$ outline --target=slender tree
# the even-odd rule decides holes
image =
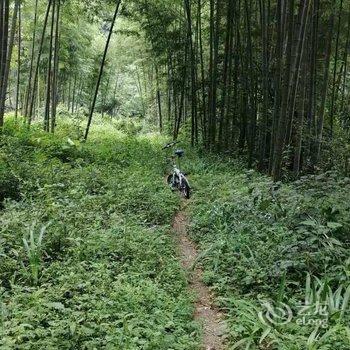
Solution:
[[[56,120],[56,115],[58,99],[58,82],[59,60],[59,36],[60,36],[59,32],[60,26],[60,14],[61,0],[56,0],[56,20],[55,29],[54,52],[54,65],[52,83],[52,99],[51,122],[51,127],[50,129],[53,134],[55,130]]]
[[[34,16],[33,31],[32,41],[31,52],[31,56],[29,74],[26,92],[25,100],[25,104],[24,115],[28,118],[29,106],[31,98],[31,94],[33,93],[32,88],[32,81],[34,65],[35,55],[35,48],[37,28],[38,8],[38,0],[35,0]]]
[[[21,42],[22,38],[22,34],[21,30],[22,26],[22,20],[21,3],[19,3],[18,14],[18,29],[17,36],[18,34],[17,49],[17,73],[16,92],[15,113],[15,117],[17,120],[19,108],[20,90],[21,72],[21,54],[22,44]]]
[[[315,145],[313,153],[313,165],[317,165],[319,161],[320,157],[322,140],[323,136],[324,121],[326,101],[328,92],[329,78],[329,71],[331,56],[333,35],[334,29],[334,19],[335,15],[333,10],[330,16],[329,20],[327,40],[325,55],[324,70],[322,86],[321,95],[321,101],[318,120],[317,123],[317,133],[315,141]]]
[[[115,23],[119,9],[121,2],[121,0],[119,0],[116,6],[115,12],[112,20],[111,25],[106,43],[104,52],[100,68],[100,70],[92,103],[88,120],[88,122],[85,133],[84,140],[87,140],[91,124],[96,103],[97,98],[103,72],[106,59],[109,46]]]
[[[53,77],[52,67],[53,47],[55,20],[56,0],[53,0],[52,8],[50,36],[49,49],[48,62],[47,75],[46,98],[45,108],[44,125],[44,130],[48,132],[50,128],[50,114],[51,108],[50,110],[52,98],[53,82],[52,75]]]
[[[33,92],[31,93],[31,97],[29,107],[28,121],[28,125],[30,125],[32,121],[34,109],[35,99],[35,95],[34,91],[37,89],[38,85],[38,79],[40,62],[43,49],[44,42],[46,29],[49,15],[52,3],[52,0],[49,0],[46,11],[45,16],[42,32],[39,48],[38,56],[37,59],[34,74],[34,78],[33,87],[32,85]]]
[[[2,64],[3,68],[1,85],[0,106],[0,128],[3,124],[6,98],[10,68],[11,61],[13,48],[17,22],[18,11],[20,3],[20,0],[16,0],[12,18],[12,22],[8,45],[4,51],[3,56],[4,63]],[[7,9],[5,11],[5,21],[8,22],[9,14],[9,5],[8,0],[5,5]],[[3,26],[8,33],[8,24]],[[5,43],[4,41],[4,47],[7,46],[7,38]]]

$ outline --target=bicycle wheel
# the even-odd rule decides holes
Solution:
[[[173,175],[171,174],[169,175],[168,175],[167,179],[167,183],[169,186],[173,184]]]
[[[172,174],[170,174],[167,178],[167,182],[169,186],[170,186],[172,190],[176,190],[178,187],[179,181],[176,175]]]
[[[183,197],[187,199],[190,199],[191,191],[190,185],[185,177],[183,177],[181,186],[180,191]]]

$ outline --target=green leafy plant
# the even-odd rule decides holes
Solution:
[[[0,281],[5,290],[2,299],[7,308],[3,321],[0,348],[89,348],[112,347],[119,349],[199,349],[201,328],[193,319],[193,299],[187,289],[186,278],[178,261],[173,240],[169,232],[174,211],[178,208],[180,199],[163,185],[161,149],[164,139],[158,136],[143,136],[129,137],[112,127],[111,122],[96,119],[89,143],[81,144],[72,136],[68,121],[61,122],[54,135],[45,135],[34,126],[29,132],[7,123],[0,151],[6,154],[9,165],[21,184],[22,196],[20,202],[9,202],[0,214]],[[62,145],[68,145],[69,161],[55,155],[61,151]],[[28,231],[26,225],[28,218],[38,223]],[[47,221],[51,223],[48,232],[43,229]],[[74,144],[67,143],[69,136]]]
[[[318,308],[316,307],[322,306],[326,308],[327,313],[332,320],[336,322],[341,321],[349,310],[350,292],[350,283],[348,282],[346,284],[338,286],[335,291],[332,290],[331,283],[327,280],[322,281],[317,278],[311,279],[311,276],[308,274],[306,282],[305,299],[305,305]]]
[[[31,281],[33,285],[37,285],[39,280],[40,274],[41,269],[42,271],[43,257],[43,240],[45,232],[46,232],[47,226],[43,226],[40,230],[38,235],[36,235],[35,228],[35,224],[33,224],[29,231],[29,238],[23,238],[23,242],[30,271]]]
[[[307,176],[294,183],[285,184],[279,183],[273,184],[270,179],[263,177],[252,171],[243,172],[236,164],[225,164],[219,160],[202,157],[200,170],[194,171],[192,182],[198,187],[192,212],[192,236],[198,243],[203,252],[203,258],[199,262],[203,265],[205,279],[220,297],[222,307],[227,310],[230,333],[230,344],[239,349],[298,349],[310,347],[326,348],[335,343],[339,349],[346,349],[349,345],[346,328],[349,318],[348,311],[349,257],[347,232],[349,228],[349,204],[348,197],[349,185],[347,181],[332,173],[323,175],[320,180],[315,176]],[[296,318],[287,324],[270,327],[261,323],[258,317],[259,306],[257,300],[271,300],[286,303],[296,316],[298,309],[297,301],[305,300],[305,271],[310,273],[309,283],[315,303],[325,303],[330,316],[326,329],[312,323],[298,324]]]

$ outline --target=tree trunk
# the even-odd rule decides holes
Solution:
[[[271,137],[270,144],[269,167],[269,174],[272,175],[273,167],[274,155],[274,151],[276,140],[277,129],[281,107],[282,94],[281,93],[282,76],[283,68],[283,23],[282,23],[284,15],[283,13],[282,0],[278,0],[277,3],[276,17],[277,17],[276,29],[277,33],[276,54],[276,64],[275,83],[274,100],[273,115]]]
[[[20,89],[20,84],[21,64],[21,35],[22,37],[21,30],[22,22],[21,17],[22,19],[21,12],[21,4],[19,4],[18,13],[18,43],[17,62],[17,76],[16,93],[15,112],[15,117],[17,120],[19,107]]]
[[[258,167],[261,171],[264,167],[264,162],[266,154],[266,148],[267,136],[268,124],[269,116],[268,118],[269,94],[269,67],[268,60],[269,62],[268,39],[268,33],[266,16],[266,7],[265,0],[259,0],[260,18],[261,31],[262,43],[262,60],[263,86],[263,97],[262,118],[260,138],[259,145],[260,152],[259,153],[259,162]]]
[[[39,49],[38,56],[35,69],[34,75],[33,92],[31,95],[31,99],[29,108],[28,125],[31,125],[32,118],[33,114],[35,95],[34,90],[35,92],[38,82],[38,78],[40,63],[43,47],[48,19],[50,10],[52,4],[52,0],[49,0],[46,11],[44,22],[41,39]]]
[[[203,46],[202,25],[202,21],[201,12],[202,4],[201,0],[198,0],[198,30],[199,48],[200,68],[201,80],[202,102],[202,131],[204,144],[208,143],[207,142],[208,135],[207,128],[208,119],[207,118],[207,110],[206,91],[205,82],[204,59]]]
[[[287,27],[288,33],[287,37],[286,54],[286,64],[284,70],[285,72],[283,81],[282,92],[282,101],[280,113],[278,122],[277,126],[275,144],[274,150],[273,167],[273,175],[274,181],[280,180],[282,163],[283,153],[285,142],[286,130],[288,119],[287,113],[288,109],[288,104],[290,89],[291,70],[292,60],[292,45],[293,41],[294,21],[293,19],[294,15],[294,0],[289,0],[288,7],[288,13],[287,17],[288,19]]]
[[[56,124],[56,115],[58,99],[58,93],[57,95],[58,85],[58,81],[59,59],[59,36],[60,14],[60,9],[61,3],[60,5],[61,0],[56,0],[56,20],[55,31],[54,54],[54,66],[52,84],[52,99],[51,122],[51,132],[54,133]]]
[[[50,36],[49,51],[48,62],[47,77],[46,98],[45,109],[44,126],[44,130],[48,132],[49,132],[50,128],[50,106],[52,95],[52,78],[53,74],[52,69],[53,45],[53,41],[55,24],[55,16],[56,4],[56,0],[53,0],[52,10],[51,23]]]
[[[161,95],[159,83],[159,75],[157,66],[155,66],[156,78],[157,91],[156,93],[157,99],[156,97],[158,109],[159,132],[163,132],[163,119],[162,112]]]
[[[344,113],[345,93],[346,84],[348,69],[348,56],[350,40],[350,8],[349,6],[348,13],[347,31],[346,38],[346,44],[345,44],[343,60],[344,64],[343,76],[342,85],[341,101],[341,105],[340,109],[341,113]]]
[[[289,122],[287,132],[287,142],[290,143],[292,131],[293,119],[295,110],[296,98],[299,84],[301,63],[303,55],[305,43],[306,31],[309,16],[311,0],[306,0],[300,4],[300,16],[299,31],[295,47],[295,56],[293,62],[290,85],[290,91],[289,112],[288,110],[289,118]]]
[[[230,0],[227,5],[226,30],[225,46],[224,57],[223,80],[223,87],[222,92],[220,114],[219,125],[218,146],[218,150],[222,151],[224,141],[223,138],[224,125],[226,121],[225,119],[226,111],[228,108],[228,104],[227,97],[229,94],[229,85],[230,77],[228,73],[231,59],[232,57],[232,49],[233,25],[233,21],[234,1]]]
[[[340,35],[341,19],[341,15],[343,7],[343,0],[340,0],[340,5],[338,18],[338,22],[336,39],[335,54],[333,72],[332,92],[331,101],[330,113],[329,117],[330,123],[330,134],[331,138],[333,136],[334,120],[334,115],[335,111],[337,86],[336,82],[337,70],[339,54],[339,41]]]
[[[5,62],[2,69],[4,69],[1,84],[0,108],[0,127],[2,127],[4,118],[7,89],[11,61],[15,34],[16,32],[16,27],[18,11],[20,3],[20,0],[16,0],[12,19],[11,30],[9,39],[8,48],[6,48],[6,54],[4,50],[3,58]],[[9,4],[7,0],[5,4],[5,23],[4,27],[7,33],[8,31]],[[7,38],[6,41],[7,44]],[[6,36],[8,35],[3,35]],[[4,44],[5,46],[5,41]]]
[[[32,89],[32,81],[34,65],[35,51],[36,32],[38,13],[38,0],[36,0],[35,4],[34,15],[34,25],[32,41],[31,53],[31,57],[29,75],[28,81],[25,98],[25,108],[24,113],[25,117],[28,117],[28,115],[29,109],[28,111],[30,100],[31,102],[31,96],[34,92]]]
[[[327,43],[325,55],[324,73],[322,90],[321,93],[321,103],[319,112],[319,116],[317,124],[317,134],[316,138],[314,155],[313,164],[315,166],[318,164],[320,156],[322,139],[323,137],[323,132],[325,109],[328,89],[329,79],[329,70],[330,62],[332,47],[332,43],[334,27],[334,9],[330,16]]]
[[[192,22],[191,5],[189,0],[184,0],[184,4],[187,20],[187,30],[188,42],[190,49],[190,61],[191,83],[191,145],[193,146],[198,140],[197,117],[197,98],[196,83],[197,85],[196,78],[196,56],[194,50],[193,40],[192,35],[193,35],[192,26]]]
[[[309,161],[312,150],[313,142],[314,144],[313,138],[316,134],[315,117],[317,101],[316,97],[317,87],[316,80],[317,82],[317,60],[318,38],[319,16],[319,0],[315,0],[313,6],[313,18],[312,39],[310,57],[310,80],[308,97],[307,118],[307,138],[308,136],[307,145],[307,157]]]
[[[113,30],[121,1],[122,0],[119,0],[116,6],[116,9],[112,21],[111,25],[104,52],[100,68],[100,70],[93,99],[89,116],[87,127],[85,133],[84,140],[86,141],[88,137],[89,132],[92,121],[94,111],[98,94],[99,89],[103,72],[107,54]]]
[[[208,145],[211,149],[215,146],[216,136],[216,119],[217,97],[217,87],[218,65],[219,38],[219,24],[220,18],[219,9],[220,7],[219,0],[216,1],[216,7],[214,0],[210,0],[210,56],[209,75],[210,79],[209,98],[209,107],[208,105],[209,121],[208,130],[209,136],[208,141]]]

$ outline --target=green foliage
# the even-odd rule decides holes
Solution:
[[[0,213],[0,281],[1,325],[0,348],[40,349],[105,348],[128,349],[198,349],[199,326],[192,321],[193,308],[192,298],[187,291],[186,278],[177,259],[173,241],[169,233],[172,216],[180,200],[164,186],[162,175],[161,144],[159,139],[143,136],[128,138],[106,121],[93,125],[90,142],[82,145],[71,136],[64,121],[56,136],[44,134],[35,127],[30,131],[8,121],[2,135],[1,154],[6,154],[7,166],[18,180],[22,195],[22,201],[6,201],[4,209]]]
[[[114,124],[118,130],[130,136],[135,136],[139,133],[140,133],[142,129],[142,125],[139,123],[134,122],[130,120],[125,119],[121,119],[123,120],[118,121]]]
[[[0,153],[0,208],[4,207],[3,206],[3,201],[8,198],[14,200],[20,200],[20,193],[19,182],[18,180],[4,160],[5,156]]]
[[[29,239],[23,238],[23,242],[25,251],[27,256],[28,263],[31,275],[31,278],[33,285],[37,285],[42,264],[42,243],[46,227],[42,227],[39,234],[36,239],[34,231],[36,227],[33,225],[30,230]]]
[[[88,348],[109,347],[125,349],[198,349],[199,326],[193,322],[193,306],[187,290],[185,275],[177,259],[169,225],[180,199],[169,191],[163,182],[164,158],[161,152],[162,138],[154,134],[142,135],[141,122],[112,120],[100,117],[95,119],[89,142],[81,144],[74,136],[85,119],[78,117],[73,126],[63,114],[56,136],[43,133],[35,127],[30,131],[9,120],[1,137],[1,152],[6,173],[17,179],[21,194],[19,201],[7,200],[1,213],[0,242],[1,319],[2,329],[0,346],[6,348]],[[240,349],[327,349],[333,346],[341,350],[349,349],[350,258],[348,249],[350,224],[348,195],[350,188],[350,181],[334,172],[304,177],[294,183],[276,184],[252,171],[247,171],[229,159],[223,161],[216,157],[189,152],[182,167],[189,175],[194,190],[191,234],[201,249],[197,262],[204,267],[203,281],[213,288],[226,315],[230,347]],[[286,305],[296,316],[302,300],[315,313],[314,305],[324,305],[328,316],[326,323],[300,323],[296,317],[286,323],[273,324],[266,322],[264,305],[266,300],[273,300],[276,307]]]
[[[218,294],[221,305],[227,312],[231,342],[239,349],[326,349],[337,343],[337,349],[349,348],[348,328],[349,318],[349,243],[349,197],[350,181],[333,172],[305,177],[291,184],[273,183],[269,178],[263,177],[252,171],[244,171],[234,163],[206,159],[195,161],[190,172],[194,174],[192,180],[196,191],[192,213],[193,221],[191,232],[203,252],[199,259],[205,270],[204,280]],[[293,314],[297,314],[299,302],[306,299],[317,305],[325,305],[329,319],[326,328],[310,324],[299,324],[295,319],[284,325],[265,324],[257,317],[264,307],[258,300],[271,300],[289,305]],[[304,289],[306,272],[315,277],[309,278],[307,294]]]

